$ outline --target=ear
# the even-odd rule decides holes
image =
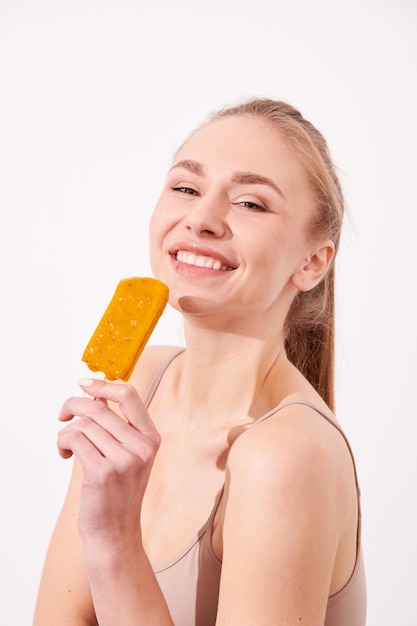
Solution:
[[[291,277],[291,281],[299,291],[308,291],[312,289],[322,280],[330,266],[335,253],[335,246],[333,241],[327,240],[321,244],[321,246],[312,253],[312,255],[304,259],[301,266]]]

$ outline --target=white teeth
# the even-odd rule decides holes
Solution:
[[[206,265],[205,257],[196,257],[193,264],[200,267],[205,267]]]
[[[177,260],[181,262],[200,267],[210,268],[210,269],[226,271],[232,269],[230,266],[222,265],[220,261],[215,259],[211,257],[201,255],[197,255],[191,252],[185,251],[178,251],[176,255]]]

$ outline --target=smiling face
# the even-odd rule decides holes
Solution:
[[[313,211],[313,199],[306,183],[303,169],[277,130],[269,122],[253,117],[236,116],[213,121],[193,133],[176,154],[151,220],[151,262],[154,275],[169,286],[171,304],[178,309],[246,316],[279,309],[286,312],[299,286],[299,279],[311,250],[306,234],[306,227]]]

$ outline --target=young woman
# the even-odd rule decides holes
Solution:
[[[361,556],[359,491],[351,449],[333,414],[333,351],[334,259],[338,247],[343,213],[342,193],[323,136],[290,105],[277,101],[256,99],[218,112],[191,134],[176,154],[150,224],[152,273],[170,287],[170,305],[182,313],[186,348],[149,347],[141,358],[129,384],[81,379],[81,390],[96,398],[74,397],[65,401],[59,419],[68,423],[59,434],[58,445],[62,457],[76,456],[71,484],[48,551],[34,619],[35,626],[223,625],[238,626],[363,626],[365,622],[365,581]]]

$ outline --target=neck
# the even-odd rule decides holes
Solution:
[[[243,414],[255,419],[268,408],[271,401],[271,377],[275,378],[278,371],[287,362],[283,345],[282,333],[277,331],[272,335],[270,331],[263,335],[257,326],[258,336],[246,329],[245,333],[236,334],[236,328],[231,331],[207,328],[207,324],[194,320],[185,320],[186,355],[182,379],[186,410],[185,419],[195,423],[209,419],[212,423],[216,415],[222,421],[227,414],[229,421],[240,420]]]

